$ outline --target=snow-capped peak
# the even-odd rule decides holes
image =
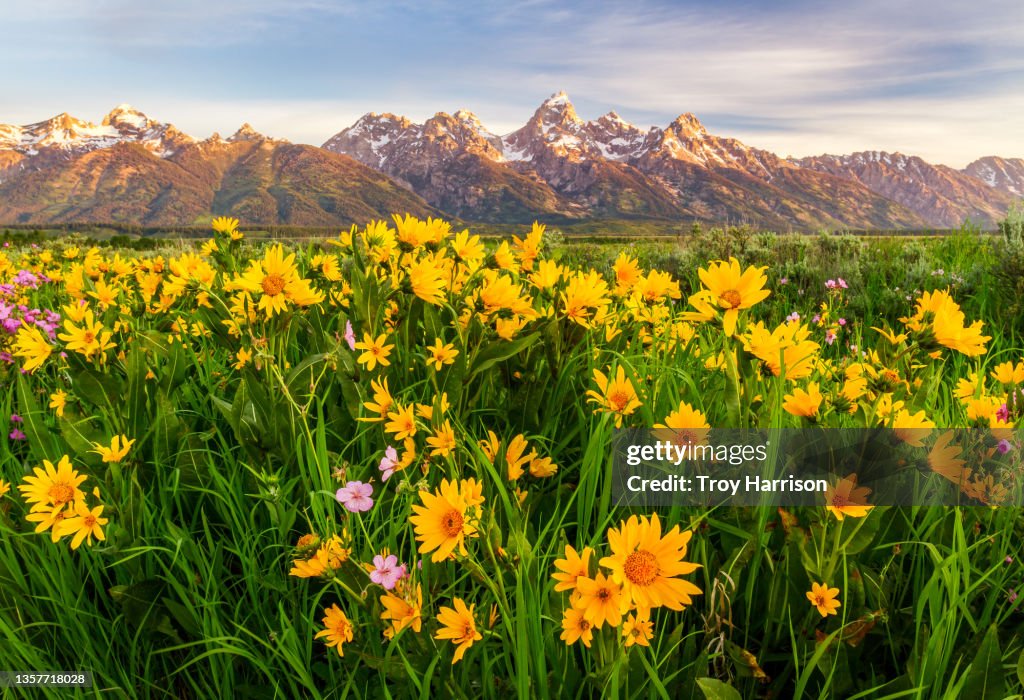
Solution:
[[[541,106],[571,105],[569,97],[564,90],[560,90],[549,97]]]
[[[252,141],[265,139],[266,137],[255,130],[248,122],[242,124],[236,132],[232,136],[227,139],[229,142]]]
[[[42,150],[58,149],[62,151],[83,152],[110,147],[120,143],[139,143],[156,155],[163,157],[169,156],[184,144],[191,143],[195,140],[180,132],[170,124],[161,124],[151,120],[146,115],[123,103],[107,114],[99,125],[78,119],[65,112],[44,121],[23,126],[7,125],[0,126],[0,148],[13,150],[29,156],[37,155]]]
[[[676,132],[677,134],[686,138],[702,138],[708,135],[706,129],[696,116],[688,112],[682,114],[673,121],[669,129]]]
[[[597,122],[602,122],[615,124],[626,127],[631,127],[636,128],[632,124],[625,120],[613,110],[598,118]]]
[[[148,127],[151,121],[145,114],[128,104],[124,103],[117,106],[106,115],[102,121],[102,125],[120,125],[132,127],[136,129],[142,129]]]

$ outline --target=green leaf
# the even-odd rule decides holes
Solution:
[[[165,392],[170,393],[185,381],[190,371],[194,371],[196,358],[189,357],[189,354],[180,343],[174,343],[165,350],[167,361],[167,365],[163,368],[163,372],[161,385]]]
[[[359,416],[359,409],[361,402],[357,383],[349,376],[339,373],[337,380],[340,384],[345,407],[352,418],[356,420]]]
[[[162,603],[175,620],[190,636],[198,637],[202,635],[202,631],[195,616],[190,609],[178,602],[168,597],[162,598]]]
[[[160,600],[164,590],[164,584],[155,578],[126,585],[118,585],[109,589],[109,593],[114,601],[119,604],[124,614],[125,619],[130,625],[150,633],[159,632],[177,640],[178,636],[170,621]]]
[[[966,675],[966,679],[962,688],[962,697],[983,700],[998,700],[1006,696],[1006,681],[1001,661],[1001,655],[996,624],[994,622],[988,629],[975,657]]]
[[[697,684],[703,693],[706,700],[742,700],[740,692],[730,685],[717,679],[705,677],[696,679]]]
[[[446,324],[442,323],[436,309],[431,305],[425,303],[423,311],[423,327],[428,337],[444,338],[444,331]]]
[[[106,436],[102,432],[95,429],[88,418],[83,418],[69,407],[65,409],[64,416],[57,421],[61,435],[81,461],[100,463],[100,456],[92,454],[93,442],[103,442]]]
[[[843,523],[847,528],[857,522],[858,526],[854,534],[845,539],[840,546],[840,551],[844,551],[847,556],[857,554],[868,548],[873,541],[880,528],[883,519],[879,517],[869,517],[859,522],[848,520]]]
[[[45,414],[36,401],[26,377],[19,374],[17,380],[18,410],[23,420],[21,428],[28,439],[29,449],[37,459],[44,459],[57,460],[65,451],[58,438],[45,423]]]
[[[157,413],[153,426],[154,437],[153,446],[153,451],[156,462],[172,461],[176,456],[182,423],[178,418],[173,404],[161,389],[157,394]]]
[[[293,398],[300,404],[308,402],[312,396],[311,386],[316,382],[318,374],[323,370],[320,366],[331,356],[326,353],[318,353],[307,357],[300,361],[289,373],[286,379],[286,385]]]
[[[514,356],[527,349],[541,338],[540,332],[535,332],[511,342],[495,341],[483,349],[474,359],[473,365],[469,373],[470,380],[480,373],[489,369],[498,363]]]
[[[146,410],[146,375],[149,369],[145,352],[140,346],[134,346],[128,351],[126,359],[127,380],[128,384],[125,407],[123,414],[128,419],[127,432],[132,437],[139,435],[143,432],[148,418]]]
[[[102,373],[87,368],[79,371],[72,379],[76,395],[83,400],[95,407],[101,409],[108,409],[113,413],[117,413],[114,408],[121,406],[124,398],[124,387],[122,382],[111,374]]]
[[[224,417],[235,432],[238,433],[238,418],[233,409],[233,404],[215,395],[210,397],[214,406]]]

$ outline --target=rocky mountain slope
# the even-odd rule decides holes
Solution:
[[[974,161],[965,167],[962,172],[982,181],[990,187],[1003,191],[1015,198],[1024,198],[1024,158],[1010,158],[1006,159],[995,156],[987,156]]]
[[[656,218],[746,222],[780,229],[847,226],[868,228],[924,226],[926,219],[854,182],[800,167],[763,150],[754,149],[734,139],[711,135],[693,114],[684,114],[665,128],[639,129],[612,112],[592,121],[581,120],[565,93],[557,93],[543,103],[523,127],[503,137],[488,131],[471,112],[439,113],[421,125],[391,114],[369,114],[328,140],[323,148],[351,156],[400,180],[435,206],[470,219],[493,220],[534,212],[577,218]],[[468,171],[486,170],[490,177],[469,189],[461,178]],[[528,203],[525,213],[518,205]]]
[[[972,222],[990,226],[1003,217],[1013,200],[1011,194],[990,186],[980,179],[964,172],[942,165],[933,165],[918,157],[880,151],[865,151],[843,156],[824,155],[792,161],[802,167],[853,180],[918,214],[931,225],[946,228],[956,227],[969,218]]]
[[[346,225],[396,213],[445,216],[488,223],[527,223],[536,219],[555,224],[601,219],[741,223],[777,230],[831,228],[952,228],[967,220],[991,227],[1024,192],[1024,159],[981,158],[960,171],[897,153],[866,151],[848,155],[787,158],[708,131],[694,114],[685,113],[664,127],[639,128],[612,112],[590,121],[581,118],[563,91],[546,99],[522,127],[502,136],[491,131],[471,112],[438,113],[421,124],[393,114],[368,113],[318,148],[265,137],[246,124],[228,139],[216,135],[201,141],[123,104],[95,124],[65,114],[26,126],[0,125],[0,222],[123,222],[157,226],[190,224],[215,215],[233,215],[250,224]]]
[[[64,115],[23,127],[0,126],[0,220],[13,223],[116,222],[154,226],[185,225],[217,215],[230,215],[252,224],[291,224],[313,226],[346,226],[398,212],[429,215],[438,213],[420,198],[382,174],[350,158],[313,147],[265,137],[246,124],[227,140],[216,135],[199,142],[169,124],[159,123],[124,105],[108,114],[99,126]]]

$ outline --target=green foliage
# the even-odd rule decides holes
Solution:
[[[557,637],[564,600],[552,590],[551,573],[567,542],[602,547],[607,529],[630,513],[613,506],[607,449],[612,427],[585,402],[597,350],[614,355],[633,377],[650,377],[652,398],[643,420],[660,419],[683,398],[718,419],[747,411],[752,399],[686,354],[630,351],[620,338],[595,347],[571,326],[551,321],[507,343],[470,343],[454,364],[436,372],[426,370],[417,340],[404,339],[391,360],[405,380],[391,388],[403,402],[431,402],[445,391],[459,417],[458,434],[523,433],[561,467],[520,509],[501,462],[479,461],[496,527],[477,541],[479,560],[423,564],[426,603],[422,635],[406,631],[390,642],[366,624],[342,659],[313,638],[335,583],[289,578],[295,540],[305,532],[329,532],[337,521],[336,470],[374,474],[382,447],[377,426],[356,419],[372,395],[367,377],[341,335],[346,319],[369,328],[386,313],[387,282],[348,268],[353,288],[350,308],[284,320],[252,363],[238,372],[224,353],[199,354],[168,340],[171,328],[153,328],[138,336],[123,358],[102,369],[74,356],[61,369],[29,378],[0,368],[0,418],[18,412],[29,441],[0,445],[0,475],[15,483],[43,459],[70,453],[101,489],[111,520],[106,544],[73,552],[34,533],[17,498],[0,498],[0,668],[93,671],[98,695],[129,698],[236,697],[588,697],[724,699],[747,697],[1003,697],[1024,691],[1024,624],[1016,594],[1022,586],[1024,522],[1013,508],[879,508],[867,518],[837,522],[821,509],[667,509],[662,518],[695,530],[687,558],[702,566],[692,577],[705,594],[686,612],[657,611],[652,645],[623,651],[615,630],[600,630],[592,648],[568,647]],[[842,277],[849,285],[844,308],[851,322],[840,342],[858,344],[871,326],[906,316],[918,291],[952,288],[970,318],[986,318],[992,357],[1021,359],[1020,327],[987,277],[1007,264],[1006,249],[975,231],[937,240],[775,235],[737,227],[725,231],[694,229],[681,241],[572,245],[549,233],[543,243],[565,265],[610,271],[621,251],[681,279],[684,295],[698,288],[697,268],[709,259],[737,257],[746,264],[767,265],[771,292],[762,314],[776,323],[795,310],[808,319],[827,298],[825,282]],[[496,610],[476,609],[486,640],[453,667],[450,646],[429,636],[434,614],[453,594],[490,585]],[[401,488],[376,490],[377,508],[347,524],[411,563],[419,556],[407,535],[405,495],[422,486],[416,466]],[[378,593],[357,565],[377,553],[364,548],[337,576],[355,594],[345,602],[366,621],[380,616]],[[432,339],[458,323],[456,309],[415,303],[402,311],[409,327]],[[130,462],[118,468],[102,463],[91,446],[121,432],[138,439]],[[840,615],[823,620],[804,597],[812,582],[823,580],[842,589]],[[59,420],[46,408],[48,391],[59,386],[76,396]],[[943,395],[931,413],[952,423],[964,420],[962,409]],[[942,370],[964,376],[979,365],[951,362]],[[436,459],[433,470],[453,468]]]
[[[999,223],[999,229],[1009,247],[1013,248],[1024,248],[1024,202],[1016,202],[1009,210],[1005,219]]]

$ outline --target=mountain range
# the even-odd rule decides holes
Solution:
[[[1024,192],[1024,159],[988,156],[959,170],[898,153],[867,151],[847,155],[788,158],[710,133],[693,114],[684,114],[665,127],[638,128],[611,112],[595,120],[583,121],[563,91],[545,100],[523,127],[504,136],[490,132],[472,112],[438,113],[421,124],[398,115],[369,113],[316,148],[261,135],[246,124],[226,140],[217,134],[200,141],[125,104],[114,109],[97,125],[65,114],[27,126],[0,125],[0,223],[129,223],[150,226],[178,226],[206,222],[212,214],[236,216],[246,224],[345,226],[397,213],[454,217],[465,222],[527,223],[536,219],[556,224],[600,220],[742,223],[775,230],[952,228],[968,220],[990,228]]]

